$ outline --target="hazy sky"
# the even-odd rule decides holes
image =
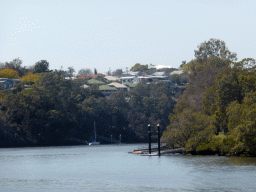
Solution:
[[[23,66],[30,66],[41,60],[47,60],[50,64],[50,69],[66,69],[70,66],[74,67],[77,73],[80,68],[95,68],[100,72],[121,68],[125,70],[126,66],[130,69],[135,63],[173,66],[178,68],[183,60],[189,61],[194,58],[194,51],[199,44],[212,38],[223,40],[231,52],[236,52],[239,60],[246,58],[256,58],[256,0],[243,0],[159,0],[54,0],[0,0],[0,62],[6,62],[18,57],[23,61]]]

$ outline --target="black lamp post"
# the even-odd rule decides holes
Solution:
[[[160,157],[160,125],[158,123],[157,127],[158,129],[157,133],[158,131],[158,154]]]
[[[149,123],[148,126],[148,132],[149,146],[149,154],[151,154],[151,133],[150,129],[151,127]]]

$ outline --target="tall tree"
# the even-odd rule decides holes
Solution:
[[[47,60],[42,60],[40,61],[39,61],[35,64],[34,69],[34,73],[40,73],[47,72],[49,69],[49,62],[45,61]]]
[[[200,62],[207,61],[205,60],[211,56],[213,56],[220,57],[220,58],[225,60],[227,59],[232,61],[236,61],[238,59],[236,58],[237,54],[235,53],[231,53],[226,46],[225,42],[217,39],[213,39],[213,38],[208,41],[206,43],[206,41],[202,43],[198,46],[198,50],[195,50],[195,55],[196,59],[200,61]]]
[[[82,68],[84,69],[80,69],[78,72],[78,75],[83,75],[92,74],[92,70],[88,68]]]
[[[17,79],[19,78],[18,72],[14,70],[10,69],[3,69],[5,70],[0,70],[0,78],[4,78]]]
[[[70,77],[73,77],[74,72],[75,74],[75,69],[72,67],[68,67],[68,73]]]
[[[26,68],[21,66],[23,62],[20,58],[16,58],[14,59],[10,62],[6,62],[5,64],[5,68],[11,69],[17,71],[19,76],[21,76],[25,74]]]
[[[130,70],[133,71],[140,71],[140,72],[148,70],[148,65],[147,64],[145,65],[139,64],[141,63],[137,63],[133,66],[132,67]]]
[[[119,76],[120,77],[121,76],[123,72],[122,69],[117,69],[111,73],[113,74],[111,75]]]

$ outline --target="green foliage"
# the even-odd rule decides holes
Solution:
[[[197,151],[197,147],[198,147],[200,143],[209,141],[211,136],[212,135],[214,130],[211,124],[212,121],[210,117],[206,115],[204,115],[192,109],[184,109],[183,112],[177,114],[173,114],[169,116],[171,124],[169,125],[163,135],[163,141],[167,141],[169,146],[176,147],[185,147],[186,151],[193,152]]]
[[[129,70],[134,71],[138,71],[142,72],[147,70],[148,69],[148,65],[147,64],[145,65],[139,64],[141,63],[137,63]]]
[[[92,70],[88,68],[83,68],[85,69],[81,69],[78,71],[78,75],[83,75],[92,74]]]
[[[23,62],[20,58],[16,58],[14,59],[10,62],[6,62],[5,64],[5,68],[7,69],[11,69],[17,72],[20,77],[24,75],[25,74],[31,70],[27,69],[25,68],[27,67],[23,67],[21,66]]]
[[[232,102],[227,109],[227,114],[229,117],[228,125],[229,131],[227,134],[227,138],[224,139],[224,143],[226,147],[226,152],[232,155],[240,155],[247,156],[256,155],[256,120],[255,122],[256,116],[256,92],[247,93],[242,103],[240,104],[236,101]]]
[[[39,78],[40,74],[39,73],[31,74],[33,73],[28,73],[28,74],[23,76],[21,79],[22,82],[26,84],[29,84],[30,85],[35,83]]]
[[[206,60],[210,57],[213,56],[218,57],[224,60],[227,60],[236,61],[236,55],[235,53],[231,53],[227,48],[225,42],[217,39],[213,39],[214,38],[210,39],[207,43],[206,41],[202,43],[198,46],[198,50],[195,50],[195,55],[196,59],[202,62]]]
[[[34,69],[34,73],[40,73],[47,72],[49,69],[49,62],[45,61],[47,60],[42,60],[40,61],[39,61],[35,64]]]
[[[122,69],[116,69],[116,70],[112,72],[112,75],[120,77],[121,76],[123,72]]]
[[[6,78],[15,79],[19,79],[19,76],[17,71],[10,69],[3,69],[5,70],[0,70],[0,78]]]
[[[171,82],[178,85],[180,85],[188,83],[188,78],[186,74],[172,74],[174,75],[170,75],[169,80],[173,81]]]

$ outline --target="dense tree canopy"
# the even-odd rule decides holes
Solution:
[[[0,78],[6,78],[15,79],[19,79],[19,76],[17,71],[10,69],[3,69],[5,70],[0,70]]]
[[[83,75],[92,74],[92,70],[88,68],[82,68],[84,69],[80,69],[78,72],[78,75]]]
[[[45,61],[47,60],[42,60],[40,61],[39,61],[35,64],[34,69],[34,73],[40,73],[47,72],[49,69],[49,62]]]
[[[195,52],[196,58],[187,64],[183,65],[190,74],[187,88],[176,105],[173,114],[169,117],[171,122],[163,136],[163,141],[167,141],[169,146],[176,147],[185,147],[186,151],[194,153],[207,154],[219,153],[220,154],[235,155],[256,156],[256,151],[255,147],[256,141],[256,126],[254,122],[254,106],[255,104],[254,97],[256,89],[255,60],[251,58],[244,59],[240,62],[236,62],[236,54],[230,52],[223,41],[210,39],[210,41],[200,44]]]
[[[132,67],[130,70],[133,71],[146,71],[148,69],[148,65],[147,64],[145,65],[139,64],[141,63],[137,63],[133,66]]]

